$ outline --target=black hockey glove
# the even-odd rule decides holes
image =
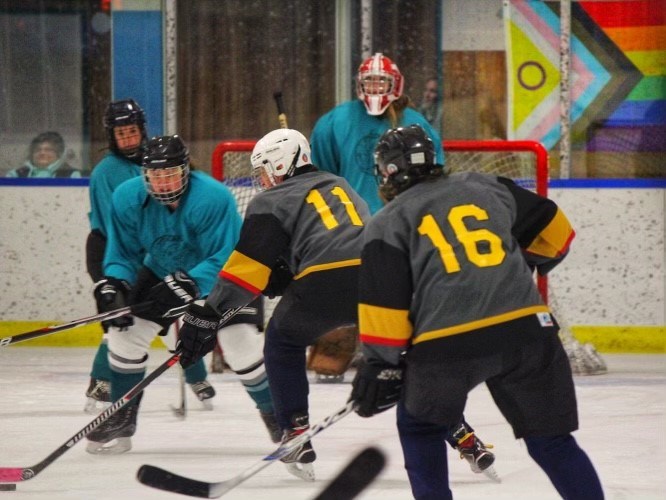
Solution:
[[[205,305],[191,304],[187,309],[183,317],[183,324],[179,331],[179,338],[176,348],[182,350],[180,358],[180,365],[186,369],[215,348],[220,320],[219,314],[209,305]]]
[[[173,321],[173,319],[183,313],[190,303],[199,298],[200,294],[199,288],[192,278],[185,271],[177,271],[172,274],[165,276],[162,281],[151,288],[146,295],[146,301],[151,303],[151,307],[147,310],[143,311],[137,311],[136,315],[144,319],[160,324],[163,328],[167,328]]]
[[[280,257],[275,265],[274,265],[267,285],[263,292],[263,295],[271,299],[283,295],[286,288],[292,282],[294,274],[290,270],[287,263]]]
[[[94,295],[97,305],[97,310],[101,313],[116,310],[127,306],[127,300],[130,290],[130,285],[124,280],[120,280],[113,277],[105,277],[96,283],[95,282]],[[132,315],[129,315],[102,322],[104,329],[107,330],[109,326],[114,326],[120,328],[126,328],[133,325],[134,321]]]
[[[394,365],[369,363],[365,361],[357,368],[357,373],[352,383],[353,387],[351,397],[357,404],[356,413],[362,417],[369,417],[387,410],[397,404],[400,398],[403,381],[403,367]]]

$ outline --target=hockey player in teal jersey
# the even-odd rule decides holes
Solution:
[[[99,283],[104,277],[103,262],[110,220],[112,194],[118,185],[131,178],[140,176],[141,153],[146,140],[145,117],[143,110],[132,98],[109,103],[105,112],[104,123],[109,147],[109,151],[92,171],[89,183],[89,192],[90,208],[89,217],[91,230],[86,241],[86,258],[87,270],[94,283]],[[109,323],[103,322],[104,333],[92,365],[90,383],[86,393],[87,399],[84,411],[95,414],[101,408],[110,405],[110,370],[108,362],[107,333]],[[113,322],[121,327],[130,321],[126,318],[119,318]],[[104,312],[108,309],[105,304],[98,303],[98,312]]]
[[[282,295],[267,328],[264,355],[278,422],[283,431],[283,442],[293,439],[309,428],[308,385],[306,366],[306,349],[325,334],[343,326],[356,325],[357,272],[364,224],[369,218],[368,206],[343,178],[317,169],[310,161],[310,147],[304,136],[295,130],[281,129],[271,132],[258,141],[251,155],[253,174],[262,191],[249,202],[238,244],[220,273],[219,278],[204,306],[192,305],[184,316],[184,324],[181,331],[182,363],[184,367],[214,349],[214,339],[210,325],[215,325],[225,310],[245,304],[261,293]],[[315,453],[309,442],[281,459],[292,474],[313,481]],[[279,262],[285,262],[294,278],[283,283],[275,279]]]
[[[104,122],[109,148],[108,154],[96,165],[91,174],[89,186],[90,211],[89,216],[91,230],[86,241],[86,261],[88,273],[97,287],[104,287],[103,261],[111,219],[111,203],[113,193],[118,186],[127,180],[141,175],[141,167],[143,152],[147,139],[145,113],[134,99],[124,99],[110,102],[105,112]],[[94,413],[111,404],[109,382],[111,375],[108,359],[107,332],[110,323],[123,328],[133,322],[132,318],[122,317],[103,324],[104,333],[93,362],[90,381],[86,394],[87,399],[84,410],[88,413]],[[201,401],[206,402],[215,395],[214,389],[207,380],[207,373],[203,360],[185,371],[186,381]],[[98,312],[110,310],[106,300],[97,300]]]
[[[114,309],[130,304],[150,304],[131,317],[131,323],[122,327],[110,326],[108,336],[109,361],[111,368],[111,399],[117,400],[145,376],[148,348],[156,335],[173,330],[178,321],[166,314],[181,311],[187,303],[208,295],[216,279],[217,273],[231,253],[238,239],[241,222],[233,196],[225,186],[204,173],[191,171],[188,150],[179,136],[165,136],[152,139],[146,144],[142,164],[142,176],[128,180],[116,188],[113,195],[107,245],[104,261],[104,284],[96,289],[97,298]],[[263,336],[258,325],[264,324],[260,298],[248,306],[214,334],[224,349],[227,362],[236,373],[258,409],[274,441],[279,440],[263,359]],[[120,453],[131,449],[130,437],[135,433],[140,396],[88,435],[88,451],[92,453]]]
[[[538,292],[533,276],[533,269],[543,276],[564,259],[575,233],[566,217],[554,202],[517,186],[510,179],[471,172],[449,174],[435,161],[434,146],[422,128],[415,125],[388,131],[380,138],[375,155],[380,191],[389,204],[366,225],[359,281],[359,323],[364,361],[358,368],[351,397],[357,404],[357,413],[366,418],[397,405],[398,431],[412,491],[416,500],[451,500],[445,437],[462,415],[470,390],[484,382],[517,439],[523,438],[528,452],[549,478],[563,499],[600,500],[604,495],[594,466],[570,433],[578,428],[576,396],[569,362],[558,336],[558,326]]]
[[[373,170],[373,152],[378,139],[387,129],[412,124],[420,124],[432,139],[436,147],[437,161],[441,164],[445,163],[439,134],[435,131],[424,116],[409,106],[410,100],[403,92],[404,78],[397,66],[392,60],[381,53],[377,53],[361,63],[358,70],[356,80],[356,90],[358,99],[342,103],[324,115],[316,122],[310,138],[313,163],[323,170],[328,171],[345,178],[356,192],[360,194],[368,204],[372,214],[376,213],[383,205],[377,193],[377,185]]]

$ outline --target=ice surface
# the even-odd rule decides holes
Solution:
[[[93,456],[85,453],[85,443],[81,441],[33,479],[18,484],[17,492],[0,492],[0,500],[63,499],[110,500],[187,498],[145,487],[135,479],[137,468],[145,463],[204,480],[220,481],[234,476],[274,450],[258,414],[233,373],[211,374],[210,379],[217,391],[214,411],[204,411],[190,392],[187,419],[176,419],[169,406],[179,403],[178,370],[172,369],[156,380],[146,391],[131,452],[118,456]],[[574,434],[597,468],[608,500],[666,499],[666,355],[605,355],[610,370],[607,375],[576,378],[581,429]],[[24,467],[37,464],[93,419],[82,412],[94,350],[87,348],[33,348],[16,346],[0,348],[0,467]],[[257,500],[287,500],[312,499],[358,451],[372,444],[386,452],[389,464],[380,476],[358,499],[404,500],[411,497],[394,424],[395,410],[367,419],[352,414],[315,437],[313,443],[319,457],[315,463],[317,481],[308,484],[288,474],[281,462],[270,466],[222,498]],[[499,485],[475,473],[450,449],[450,480],[456,500],[487,498],[495,500],[535,499],[544,500],[559,498],[545,476],[528,456],[523,442],[514,440],[510,428],[492,402],[485,385],[472,391],[465,415],[483,441],[494,444],[497,457],[495,467],[503,482]],[[344,405],[351,389],[349,373],[345,384],[310,384],[311,421],[316,422]],[[165,350],[152,350],[149,371],[169,357]]]

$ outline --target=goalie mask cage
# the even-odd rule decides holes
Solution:
[[[518,184],[543,196],[547,196],[548,176],[548,153],[540,143],[533,141],[517,141],[495,140],[484,141],[470,140],[448,140],[443,142],[447,166],[451,172],[462,171],[476,171],[511,178]],[[258,192],[252,184],[250,156],[256,140],[233,140],[218,143],[212,154],[211,174],[217,179],[222,181],[230,188],[236,199],[241,216],[244,216],[249,200]],[[547,284],[545,278],[539,278],[539,288],[543,296],[547,299]],[[267,308],[267,314],[270,309],[270,304]]]

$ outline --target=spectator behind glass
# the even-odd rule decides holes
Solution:
[[[427,80],[424,89],[421,100],[417,108],[417,109],[437,132],[441,134],[443,108],[440,96],[437,78],[433,77]]]
[[[65,145],[62,137],[58,132],[51,131],[41,133],[33,139],[30,145],[28,159],[22,166],[12,170],[7,173],[7,177],[30,178],[81,178],[81,172],[67,163],[65,156]]]

